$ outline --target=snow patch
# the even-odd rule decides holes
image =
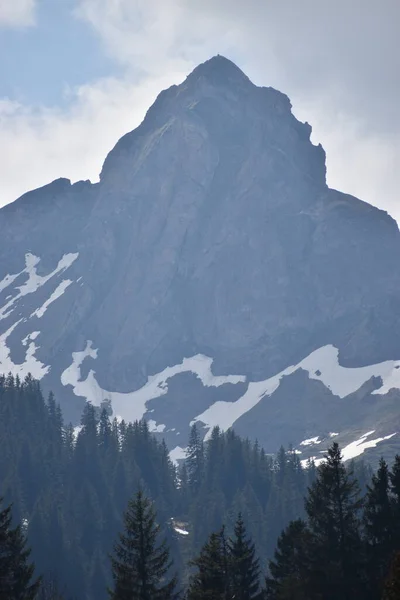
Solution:
[[[213,427],[218,426],[223,430],[227,430],[242,416],[258,404],[263,398],[270,397],[278,388],[283,377],[290,375],[301,369],[307,372],[310,379],[321,381],[333,394],[343,398],[356,391],[373,376],[382,378],[383,386],[372,393],[378,394],[385,393],[392,387],[400,387],[400,361],[387,361],[379,364],[357,368],[348,368],[340,366],[338,358],[339,350],[330,344],[313,352],[299,363],[288,367],[279,373],[263,381],[249,382],[246,392],[235,402],[221,401],[215,402],[202,413],[194,418],[190,424],[201,422],[208,430],[204,440],[209,439]],[[148,377],[146,384],[136,391],[124,393],[106,391],[100,387],[95,377],[95,371],[91,370],[85,380],[81,379],[80,365],[87,356],[97,358],[97,350],[92,349],[92,342],[88,341],[84,352],[73,353],[73,362],[64,372],[61,378],[63,385],[72,385],[75,395],[82,396],[96,405],[107,399],[111,401],[114,413],[130,421],[140,420],[146,412],[147,401],[166,395],[168,391],[168,380],[181,373],[189,372],[197,376],[206,387],[218,387],[225,384],[246,383],[246,377],[239,375],[217,376],[212,373],[213,359],[201,354],[189,358],[185,358],[177,365],[165,368],[162,372]],[[319,436],[302,442],[301,446],[321,444]],[[165,426],[153,424],[157,429]],[[331,433],[330,438],[339,434]]]
[[[35,292],[48,281],[57,274],[64,271],[69,268],[78,257],[80,253],[71,253],[63,255],[57,266],[52,272],[45,276],[41,276],[37,274],[37,265],[40,261],[40,258],[28,252],[25,256],[25,270],[13,275],[8,275],[2,281],[2,285],[5,287],[9,286],[15,279],[24,273],[28,275],[27,281],[23,284],[15,288],[19,292],[2,307],[0,307],[0,320],[4,319],[10,315],[15,308],[15,303],[22,297]],[[4,284],[5,279],[7,279],[7,283]]]
[[[29,341],[33,341],[40,335],[40,331],[34,331],[30,333],[29,333],[26,337],[22,339],[21,343],[25,346],[27,345]]]
[[[11,372],[14,376],[18,375],[22,379],[26,377],[29,373],[36,379],[41,380],[49,371],[51,366],[46,366],[35,357],[36,350],[38,349],[34,341],[30,341],[29,345],[26,351],[24,362],[17,364],[13,363],[10,356],[10,350],[7,345],[7,339],[20,323],[23,320],[21,319],[13,324],[7,331],[0,335],[0,373],[7,373]],[[29,337],[31,340],[36,338],[31,337],[35,334],[39,335],[39,332],[34,332],[25,338],[27,345]]]
[[[390,439],[395,436],[397,432],[391,434],[384,437],[376,438],[371,440],[367,440],[375,431],[375,429],[363,435],[360,439],[359,439],[351,443],[342,449],[342,454],[345,461],[352,459],[362,454],[366,449],[376,447],[378,443]]]
[[[246,413],[259,403],[263,398],[271,396],[279,386],[282,378],[302,369],[308,373],[310,379],[319,380],[336,395],[343,398],[356,391],[373,376],[382,378],[383,383],[382,387],[372,392],[374,394],[385,394],[392,388],[400,388],[400,361],[388,361],[374,365],[357,368],[348,368],[340,366],[338,358],[339,350],[332,345],[327,345],[316,350],[296,365],[290,366],[276,375],[264,381],[250,383],[245,394],[235,402],[218,401],[200,415],[196,416],[191,425],[196,422],[202,422],[208,429],[205,439],[209,439],[213,427],[218,426],[223,430],[229,429],[242,415]]]
[[[10,286],[13,282],[19,275],[19,273],[17,274],[12,274],[14,275],[7,274],[0,282],[0,293],[5,289]],[[10,296],[6,297],[9,298]]]
[[[163,424],[157,425],[156,421],[152,420],[149,420],[148,422],[149,430],[150,432],[155,433],[162,433],[165,431],[166,427],[167,426]]]
[[[189,535],[189,532],[180,528],[176,526],[174,526],[174,529],[178,534],[186,536]]]
[[[91,370],[85,380],[81,380],[80,366],[86,357],[97,358],[97,350],[92,348],[92,341],[88,340],[84,351],[72,353],[72,364],[61,374],[61,381],[64,386],[71,385],[75,395],[84,397],[93,404],[99,406],[103,400],[111,400],[112,407],[115,414],[120,415],[126,420],[133,421],[142,419],[146,411],[146,403],[150,400],[163,396],[168,393],[168,379],[181,373],[190,372],[196,375],[206,387],[218,387],[227,383],[236,383],[245,381],[246,377],[233,375],[227,376],[214,376],[211,370],[212,359],[200,354],[189,358],[184,358],[180,364],[164,369],[161,373],[148,377],[147,383],[136,391],[124,393],[106,391],[100,387],[95,377],[95,371]]]
[[[73,432],[75,442],[79,434],[83,428],[83,426],[81,425],[74,427]]]
[[[180,461],[185,459],[186,457],[186,449],[179,446],[177,446],[169,452],[169,457],[173,464],[178,465]]]
[[[385,387],[386,383],[392,387],[400,387],[400,370],[395,367],[400,365],[400,361],[390,361],[368,366],[356,368],[348,368],[340,366],[338,358],[339,350],[332,345],[327,345],[313,352],[296,367],[308,371],[310,379],[319,380],[336,395],[343,398],[356,391],[373,376],[382,378]],[[387,393],[380,388],[372,393]]]
[[[319,436],[311,438],[305,440],[300,443],[300,446],[304,446],[317,445],[321,443],[322,441],[323,440],[319,440]]]
[[[326,459],[322,458],[317,458],[316,456],[312,456],[307,459],[300,461],[301,465],[303,468],[307,468],[311,461],[314,462],[315,466],[317,467]]]
[[[66,279],[61,282],[47,300],[43,304],[40,308],[35,310],[30,316],[31,317],[35,316],[40,319],[45,313],[48,307],[56,300],[62,296],[67,288],[72,284],[72,280]]]
[[[390,439],[395,436],[398,432],[382,437],[377,438],[370,440],[366,440],[376,432],[373,430],[368,432],[355,441],[342,448],[341,450],[344,461],[348,461],[361,455],[367,449],[376,447],[380,443]],[[300,462],[302,466],[306,467],[309,460],[313,460],[316,466],[319,466],[325,459],[325,457],[319,458],[314,456]]]
[[[208,409],[194,419],[190,424],[191,426],[197,422],[202,422],[209,429],[204,439],[206,441],[210,438],[212,430],[217,425],[224,431],[230,428],[242,415],[246,413],[259,403],[261,399],[267,396],[271,396],[279,386],[281,378],[290,372],[288,368],[287,370],[267,380],[258,382],[250,382],[247,390],[243,396],[234,402],[219,401],[210,406]]]

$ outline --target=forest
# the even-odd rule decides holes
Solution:
[[[233,430],[222,432],[216,427],[205,444],[199,426],[192,427],[185,458],[177,467],[171,462],[166,444],[157,440],[149,431],[146,421],[128,423],[112,418],[109,407],[85,405],[79,429],[64,423],[61,409],[51,393],[45,400],[38,382],[29,376],[23,381],[10,375],[0,377],[0,566],[0,600],[149,600],[177,598],[188,600],[355,600],[390,600],[400,598],[400,456],[390,466],[382,459],[376,472],[361,461],[344,465],[338,444],[331,445],[324,461],[318,468],[311,462],[303,469],[295,450],[281,448],[274,457],[266,454],[259,445],[236,435]]]

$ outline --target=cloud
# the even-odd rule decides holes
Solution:
[[[362,197],[400,217],[397,201],[400,175],[393,166],[400,147],[400,122],[398,118],[397,98],[400,92],[400,83],[397,77],[400,67],[397,24],[400,19],[400,6],[397,0],[337,0],[333,2],[326,0],[248,0],[204,0],[198,3],[191,0],[147,0],[146,4],[128,0],[79,0],[79,15],[91,24],[103,41],[109,54],[128,66],[139,65],[149,73],[158,74],[176,66],[189,69],[217,52],[224,54],[237,61],[258,85],[272,85],[290,95],[296,116],[313,124],[313,140],[324,144],[328,159],[328,181],[332,186]]]
[[[388,210],[400,219],[400,209],[396,207],[400,178],[400,171],[393,166],[400,149],[400,122],[397,116],[397,98],[400,92],[397,74],[400,70],[396,24],[400,18],[399,0],[301,0],[248,0],[203,0],[199,2],[190,0],[76,0],[76,16],[92,27],[100,39],[107,54],[119,63],[123,73],[119,79],[107,79],[72,91],[68,108],[62,110],[26,107],[5,100],[0,108],[0,176],[3,186],[3,203],[18,193],[62,175],[73,179],[96,178],[105,156],[118,137],[137,125],[160,89],[179,82],[195,65],[217,53],[225,54],[240,65],[256,84],[276,87],[290,96],[296,116],[313,124],[313,141],[322,143],[327,152],[328,180],[332,186],[360,197]]]
[[[36,109],[8,100],[0,100],[0,179],[2,183],[0,190],[0,205],[13,200],[28,190],[36,188],[62,176],[70,178],[74,181],[85,179],[97,180],[103,162],[107,154],[121,136],[138,125],[143,118],[149,104],[153,102],[160,90],[168,85],[168,79],[163,76],[134,83],[128,80],[104,79],[92,85],[83,86],[70,91],[70,104],[68,110],[52,109],[44,107]]]
[[[24,27],[33,25],[35,22],[35,8],[36,0],[1,0],[0,5],[0,27]]]

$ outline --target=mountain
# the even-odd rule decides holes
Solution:
[[[98,184],[60,179],[27,194],[0,210],[0,371],[23,375],[29,373],[41,380],[44,391],[53,389],[68,419],[77,422],[85,401],[110,402],[115,414],[125,419],[148,418],[152,430],[165,437],[175,459],[181,454],[191,422],[198,421],[207,436],[212,425],[233,426],[241,434],[258,439],[268,452],[291,442],[305,457],[318,455],[334,435],[351,457],[379,443],[378,450],[391,455],[399,445],[400,355],[400,269],[400,234],[396,222],[385,212],[326,186],[325,150],[310,141],[311,126],[294,118],[288,97],[272,88],[256,87],[236,65],[220,55],[198,66],[182,84],[161,92],[140,126],[120,139],[105,160]]]

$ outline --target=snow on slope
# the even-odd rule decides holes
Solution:
[[[178,534],[186,536],[187,535],[189,535],[189,532],[185,530],[183,530],[183,529],[176,526],[175,525],[174,529]]]
[[[56,300],[62,296],[67,288],[72,284],[72,280],[66,279],[60,283],[50,296],[43,304],[40,308],[36,309],[29,317],[34,317],[41,318],[44,314],[49,306]]]
[[[30,342],[26,352],[24,361],[20,364],[15,364],[11,359],[10,354],[10,350],[7,345],[7,339],[16,328],[21,323],[22,319],[21,319],[13,324],[7,331],[0,335],[0,373],[7,373],[11,372],[14,376],[18,375],[21,379],[30,373],[35,378],[40,380],[49,372],[50,367],[46,366],[35,357],[35,353],[38,348],[33,340],[37,337],[38,332],[34,332],[28,335],[23,341],[25,346],[30,339]]]
[[[149,420],[148,422],[149,430],[150,432],[155,433],[162,433],[165,431],[166,427],[166,425],[164,424],[157,425],[156,421],[152,420]]]
[[[0,281],[0,292],[10,286],[15,279],[20,275],[20,273],[12,275],[8,274]]]
[[[338,351],[334,346],[328,345],[315,351],[299,363],[286,369],[265,381],[249,382],[246,392],[236,402],[219,401],[210,406],[201,414],[195,417],[191,423],[202,422],[208,430],[206,440],[210,435],[213,427],[218,426],[223,430],[227,430],[243,415],[259,403],[263,398],[271,396],[278,388],[283,377],[302,369],[308,373],[310,379],[319,380],[336,395],[343,398],[357,390],[373,376],[382,378],[383,386],[373,393],[384,393],[383,389],[391,387],[400,387],[400,361],[387,361],[379,364],[357,368],[346,368],[339,364]],[[158,374],[149,376],[146,384],[136,391],[124,393],[106,391],[100,387],[95,377],[95,371],[91,370],[85,380],[81,379],[80,365],[86,357],[97,358],[97,350],[92,348],[92,342],[88,341],[85,350],[72,354],[72,364],[63,372],[61,379],[63,386],[72,385],[75,395],[84,397],[96,405],[107,399],[111,400],[114,414],[127,420],[141,419],[146,414],[146,403],[150,400],[161,397],[168,392],[168,380],[179,373],[190,372],[196,375],[206,387],[216,387],[229,383],[234,384],[246,381],[246,377],[238,375],[222,376],[215,376],[211,370],[213,359],[201,354],[185,359],[177,365],[168,367]],[[164,431],[164,425],[152,421],[151,426],[154,431]],[[317,437],[304,441],[303,445],[319,443]]]
[[[34,331],[30,333],[26,336],[26,337],[22,339],[21,343],[25,346],[27,345],[28,341],[33,341],[40,335],[40,331]]]
[[[180,460],[182,460],[186,458],[186,450],[180,446],[176,446],[175,448],[170,451],[169,456],[172,462],[176,465],[178,465]]]
[[[100,387],[95,377],[95,371],[91,370],[85,380],[81,380],[80,366],[87,357],[97,359],[97,349],[92,348],[92,341],[88,340],[84,351],[72,353],[72,364],[61,374],[61,381],[64,386],[71,385],[75,395],[84,397],[95,405],[100,405],[103,400],[110,399],[115,414],[129,421],[141,420],[146,411],[146,404],[149,400],[163,396],[168,392],[168,379],[180,373],[191,372],[197,375],[205,387],[218,387],[226,383],[236,383],[245,381],[245,377],[239,376],[214,376],[211,370],[212,359],[200,354],[190,358],[183,359],[182,363],[165,369],[157,375],[149,376],[146,384],[136,391],[124,393],[106,391]],[[161,425],[157,425],[153,422],[155,428],[164,427]]]
[[[371,440],[366,440],[376,431],[372,430],[363,435],[358,439],[341,449],[343,460],[346,461],[351,460],[363,454],[365,450],[376,447],[381,442],[388,440],[397,435],[397,432],[383,437],[376,438]],[[301,461],[302,466],[306,467],[309,460],[313,460],[316,466],[318,466],[326,459],[314,456],[309,459]],[[326,450],[320,452],[325,454]]]
[[[2,307],[0,307],[0,320],[4,319],[10,315],[15,308],[15,303],[22,297],[35,292],[48,281],[57,274],[64,271],[69,268],[78,257],[80,253],[71,253],[63,255],[57,266],[52,272],[45,276],[41,276],[37,274],[37,266],[40,261],[40,258],[28,252],[25,256],[25,269],[16,274],[6,276],[0,283],[0,291],[10,286],[13,282],[18,277],[24,274],[28,274],[28,278],[22,285],[15,288],[19,292],[14,296]]]
[[[382,387],[373,391],[372,394],[377,395],[383,395],[388,393],[392,389],[400,389],[400,365],[399,361],[395,362],[391,361],[389,362],[393,362],[394,367],[391,369],[385,377],[382,377],[383,383]]]
[[[264,396],[271,396],[279,386],[283,373],[275,376],[267,380],[259,382],[250,382],[247,390],[243,396],[234,402],[218,401],[212,405],[205,411],[194,419],[190,424],[191,426],[196,422],[202,422],[208,429],[205,440],[209,439],[212,429],[217,425],[224,431],[228,429],[244,414],[257,405]]]
[[[28,252],[25,256],[25,269],[15,274],[7,274],[0,282],[0,293],[11,286],[21,275],[27,275],[26,281],[20,285],[14,287],[14,295],[8,295],[5,303],[0,309],[0,321],[10,316],[16,308],[19,299],[29,294],[33,294],[53,277],[69,268],[78,257],[79,253],[64,254],[53,271],[43,276],[37,274],[37,268],[40,258]],[[0,373],[11,373],[23,378],[30,372],[34,378],[41,379],[50,371],[50,366],[46,366],[34,356],[38,348],[34,341],[41,333],[35,330],[24,337],[21,341],[21,345],[27,347],[23,363],[15,364],[11,358],[11,351],[7,344],[8,339],[22,321],[26,322],[27,318],[20,318],[4,331],[0,331]],[[31,316],[42,317],[50,304],[59,298],[72,281],[64,279],[42,306],[33,312]]]
[[[339,363],[339,353],[338,349],[331,345],[327,345],[313,352],[299,364],[296,368],[301,368],[308,372],[310,379],[319,380],[336,395],[343,398],[359,389],[367,381],[372,377],[381,377],[385,387],[385,382],[392,380],[398,383],[390,387],[400,387],[400,361],[390,361],[368,366],[356,368],[350,368],[342,367]],[[379,389],[374,393],[386,393]],[[398,374],[397,380],[394,376]]]
[[[310,438],[305,440],[300,443],[300,446],[304,446],[317,445],[321,443],[322,441],[323,440],[319,440],[319,436],[315,436],[317,437]]]
[[[356,457],[361,455],[366,449],[376,447],[378,443],[390,439],[396,435],[396,432],[387,436],[373,439],[367,441],[367,438],[371,436],[376,431],[373,430],[360,437],[357,441],[351,443],[342,449],[342,453],[344,460],[350,460]]]
[[[373,365],[357,368],[348,368],[340,366],[338,358],[339,353],[338,349],[331,345],[327,345],[316,350],[295,366],[291,366],[274,376],[264,381],[250,383],[245,394],[235,402],[218,401],[193,420],[191,424],[195,422],[202,422],[208,429],[205,440],[209,438],[212,428],[218,425],[223,430],[228,429],[243,415],[260,402],[263,398],[271,396],[278,388],[283,377],[291,374],[300,369],[306,371],[311,379],[320,381],[337,396],[343,398],[356,391],[373,376],[382,378],[383,386],[372,393],[387,393],[388,389],[395,387],[400,389],[400,361],[388,361]]]

